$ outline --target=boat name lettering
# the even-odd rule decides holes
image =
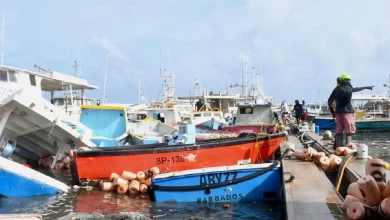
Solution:
[[[200,185],[207,185],[221,183],[231,181],[236,179],[237,173],[238,172],[228,172],[224,173],[206,174],[200,176]]]
[[[237,194],[224,195],[218,196],[212,196],[201,198],[197,198],[197,203],[211,203],[218,202],[229,201],[233,199],[234,200],[239,199],[243,199],[243,197],[242,193]]]
[[[166,163],[177,163],[184,162],[185,160],[183,156],[181,155],[177,155],[179,156],[164,157],[160,157],[156,158],[156,164],[158,165]]]

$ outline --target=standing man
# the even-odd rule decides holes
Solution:
[[[281,108],[282,120],[285,125],[286,123],[286,121],[289,114],[289,109],[287,104],[285,100],[284,99],[281,105]]]
[[[302,118],[301,116],[302,123],[306,121],[308,113],[307,107],[305,103],[305,100],[302,100]]]
[[[298,103],[300,102],[297,100],[295,100],[294,110],[293,110],[295,113],[295,117],[297,121],[297,122],[298,127],[300,125],[300,121],[302,116],[303,111],[302,109],[302,105]]]
[[[347,138],[346,143],[351,142],[352,136],[356,131],[355,121],[354,116],[354,109],[352,105],[351,101],[353,90],[353,88],[350,82],[352,77],[347,73],[343,73],[340,77],[340,85],[335,88],[331,94],[328,100],[328,105],[335,110],[334,115],[336,119],[336,138],[335,142],[334,149],[341,146],[343,133],[345,133]]]

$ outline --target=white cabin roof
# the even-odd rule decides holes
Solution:
[[[42,80],[42,85],[41,87],[42,91],[61,91],[63,90],[62,85],[62,83],[64,83],[72,86],[72,90],[91,89],[100,89],[96,86],[88,84],[88,80],[84,79],[74,76],[65,74],[53,71],[49,71],[35,72],[23,69],[8,66],[4,66],[0,65],[0,69],[7,70],[12,70],[19,73],[31,74],[32,75],[38,76],[43,79]]]

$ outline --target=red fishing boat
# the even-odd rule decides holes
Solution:
[[[235,138],[231,138],[212,140],[197,141],[196,144],[185,144],[171,145],[163,144],[141,145],[97,148],[87,151],[82,151],[74,152],[74,156],[71,167],[72,176],[75,183],[87,182],[100,179],[108,179],[112,173],[122,174],[124,170],[135,172],[142,170],[143,171],[155,166],[159,168],[161,172],[168,172],[218,166],[225,166],[252,163],[261,163],[272,159],[280,144],[285,137],[284,133],[257,136],[253,134],[248,135],[244,133]]]
[[[221,131],[239,134],[244,132],[249,133],[254,133],[258,134],[263,133],[271,134],[277,132],[274,124],[273,123],[273,112],[270,104],[245,104],[236,106],[238,107],[236,119],[233,125],[223,126]]]

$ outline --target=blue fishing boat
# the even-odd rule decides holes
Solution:
[[[121,106],[90,105],[90,106],[83,105],[81,107],[82,113],[81,111],[80,122],[85,125],[93,131],[92,135],[91,140],[97,147],[104,147],[124,145],[128,144],[128,141],[130,137],[129,128],[129,123],[127,117],[127,113],[125,107]]]
[[[361,119],[356,119],[355,121],[356,129],[359,130],[390,130],[390,119],[386,118],[365,118]],[[320,129],[325,130],[325,129],[334,130],[336,127],[336,123],[337,123],[335,119],[331,117],[316,117],[315,119],[315,123]]]
[[[278,161],[273,161],[273,163],[252,164],[244,165],[224,166],[190,170],[160,174],[156,175],[152,180],[155,202],[182,202],[215,203],[222,202],[226,203],[231,202],[249,202],[265,200],[267,201],[274,200],[281,200],[282,180],[282,170]]]
[[[11,198],[19,197],[23,197],[43,195],[50,195],[59,193],[63,193],[68,191],[68,186],[56,180],[36,171],[32,169],[10,160],[0,156],[0,196]]]
[[[315,117],[314,123],[315,121],[316,126],[319,126],[319,129],[323,130],[328,129],[334,130],[335,129],[336,121],[334,118],[330,117]]]
[[[148,144],[167,143],[178,134],[178,129],[170,125],[163,123],[158,120],[148,118],[140,121],[132,125],[130,130],[131,138],[131,144],[137,145]]]

